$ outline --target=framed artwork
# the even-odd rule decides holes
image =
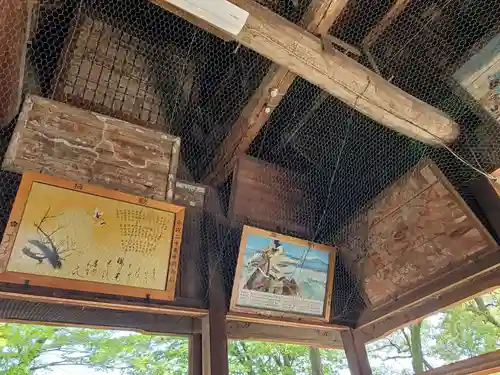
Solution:
[[[329,320],[331,308],[334,274],[334,266],[336,251],[330,247],[248,226],[244,226],[242,235],[231,301],[231,311],[289,318],[306,318],[312,320],[325,321]]]
[[[184,208],[161,201],[157,201],[103,188],[35,173],[25,173],[22,179],[0,247],[0,281],[75,290],[167,300],[174,300],[184,216]]]

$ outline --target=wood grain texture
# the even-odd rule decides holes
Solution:
[[[3,162],[3,169],[15,172],[37,171],[86,183],[95,183],[114,189],[162,200],[172,201],[181,139],[163,133],[147,129],[119,120],[50,100],[34,96],[27,96],[10,144]]]
[[[357,276],[360,281],[367,303],[374,308],[390,302],[423,287],[437,277],[497,249],[496,243],[437,167],[430,160],[424,160],[384,191],[348,225],[344,244],[340,246],[341,255]]]
[[[352,375],[371,375],[372,373],[368,358],[367,352],[365,347],[365,343],[359,338],[356,331],[352,330],[347,330],[343,332],[342,331],[341,335],[350,373]]]
[[[500,370],[500,350],[499,350],[482,355],[437,368],[421,373],[424,375],[476,375],[479,373],[484,375],[489,374],[493,374]]]
[[[266,341],[271,342],[310,346],[328,349],[342,349],[343,347],[339,331],[329,330],[324,330],[320,328],[304,328],[290,327],[279,325],[271,325],[233,321],[227,321],[227,331],[228,339],[239,340],[243,340]]]
[[[411,323],[421,320],[428,316],[451,307],[475,296],[496,288],[500,286],[500,251],[495,252],[481,259],[457,268],[452,272],[434,280],[432,284],[427,284],[424,288],[420,288],[396,301],[374,310],[368,309],[360,315],[356,329],[366,342],[375,340]]]
[[[29,26],[30,20],[29,9],[27,0],[3,0],[0,6],[0,44],[1,48],[0,59],[0,126],[6,126],[14,118],[18,111],[21,104],[22,87],[27,48],[27,40],[29,32]]]
[[[277,64],[272,64],[268,72],[243,110],[238,119],[233,125],[229,133],[219,148],[204,178],[206,184],[218,185],[226,180],[235,166],[237,158],[245,153],[264,125],[278,106],[297,77],[294,73],[290,72],[287,67],[283,67]],[[333,24],[347,4],[347,0],[313,0],[299,24],[310,32],[323,34]]]
[[[278,325],[288,327],[306,329],[318,329],[322,331],[344,331],[350,328],[346,326],[337,324],[331,324],[319,321],[312,321],[301,319],[278,318],[274,317],[267,317],[255,314],[235,313],[230,312],[226,316],[226,321],[234,321],[248,323],[262,324],[270,326],[274,326]]]
[[[203,226],[203,216],[205,201],[206,187],[202,185],[189,183],[182,181],[176,181],[176,186],[174,198],[174,204],[185,207],[185,214],[182,239],[180,267],[178,285],[178,295],[181,297],[191,299],[198,301],[204,301],[206,294],[206,279],[207,275],[206,264],[207,260],[202,248]]]
[[[245,26],[236,39],[240,43],[314,84],[375,121],[393,130],[410,137],[432,145],[438,145],[442,142],[452,142],[459,133],[458,125],[443,112],[423,102],[403,91],[362,65],[342,54],[331,55],[323,51],[320,39],[261,6],[249,0],[233,0],[232,2],[249,12],[250,15]]]
[[[310,234],[314,220],[316,200],[314,196],[308,192],[305,185],[300,176],[292,172],[262,161],[248,157],[241,157],[238,161],[234,172],[230,206],[228,213],[230,220],[258,227],[272,231],[281,232],[285,231],[303,235]]]

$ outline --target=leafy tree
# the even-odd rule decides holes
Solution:
[[[72,366],[83,366],[103,371],[110,370],[118,370],[125,375],[178,375],[187,373],[188,361],[188,340],[158,336],[150,336],[127,332],[120,332],[79,328],[61,328],[32,325],[4,324],[0,326],[0,373],[8,375],[37,375],[55,367]]]

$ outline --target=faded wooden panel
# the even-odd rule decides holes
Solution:
[[[27,43],[27,35],[29,31],[28,5],[26,0],[3,0],[0,5],[0,46],[1,50],[0,57],[0,126],[5,126],[14,118],[18,111],[21,101],[24,68],[25,64]]]
[[[303,235],[308,235],[314,222],[315,199],[307,190],[300,177],[293,172],[253,158],[244,157],[239,159],[234,173],[230,208],[229,215],[232,220],[273,231],[288,231]]]
[[[490,374],[492,375],[497,374],[500,369],[500,350],[463,360],[444,366],[421,373],[425,375],[475,375],[484,374],[482,375]]]
[[[156,81],[151,68],[151,64],[148,60],[147,51],[152,47],[135,37],[100,20],[93,19],[83,13],[80,19],[68,48],[69,55],[62,69],[62,74],[57,86],[56,99],[61,101],[92,108],[100,112],[128,121],[157,129],[170,129],[162,105],[162,99],[156,88]]]
[[[173,186],[177,167],[180,144],[180,139],[166,134],[136,126],[126,122],[92,112],[83,110],[58,102],[30,95],[25,102],[14,133],[3,163],[3,168],[10,171],[21,173],[28,171],[37,171],[82,182],[100,184],[110,188],[162,200],[166,199],[170,201],[173,197]]]
[[[286,343],[311,346],[330,349],[343,349],[340,331],[309,328],[302,328],[283,326],[264,324],[252,323],[233,321],[227,321],[227,331],[228,339],[239,340],[253,340],[274,342],[281,343]]]
[[[186,207],[185,214],[181,247],[181,257],[178,290],[178,295],[184,298],[188,298],[203,301],[206,294],[206,283],[207,271],[206,266],[207,260],[202,251],[202,235],[203,213],[205,202],[206,187],[198,184],[193,184],[185,182],[177,181],[174,197],[174,203]]]
[[[475,259],[495,249],[496,244],[489,234],[437,167],[429,160],[420,163],[377,197],[358,217],[353,219],[346,229],[346,239],[341,247],[341,254],[361,282],[361,288],[367,302],[375,306],[391,301],[423,285],[439,275],[470,260]]]

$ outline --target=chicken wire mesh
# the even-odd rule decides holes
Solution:
[[[202,182],[218,149],[231,130],[270,67],[270,61],[234,42],[221,40],[145,0],[38,0],[34,1],[2,0],[5,11],[0,11],[0,56],[1,118],[7,119],[0,131],[0,153],[5,154],[19,110],[19,78],[24,75],[23,94],[35,94],[115,117],[181,137],[182,179]],[[280,103],[251,144],[247,155],[276,166],[287,176],[298,176],[309,194],[302,215],[307,218],[308,230],[301,233],[283,226],[264,228],[331,245],[346,241],[345,225],[351,218],[361,215],[374,198],[424,158],[431,158],[484,221],[467,186],[480,175],[444,148],[434,148],[395,133],[367,118],[301,78],[297,78]],[[460,66],[500,31],[500,7],[492,1],[429,0],[405,1],[350,1],[329,33],[361,50],[360,62],[411,94],[449,114],[461,127],[460,137],[450,147],[471,166],[488,172],[498,167],[500,152],[497,123],[455,83],[453,76]],[[215,284],[208,268],[216,268],[221,272],[227,300],[231,294],[243,224],[260,225],[258,220],[233,220],[231,212],[235,206],[230,202],[236,188],[231,175],[223,184],[208,188],[203,209],[188,212],[187,220],[198,233],[203,254],[199,256],[184,248],[181,274],[194,264],[203,295],[198,307],[207,306],[210,289]],[[333,321],[353,323],[364,304],[359,291],[359,282],[340,258],[336,265],[333,304]],[[310,1],[292,0],[258,0],[263,4],[290,21],[299,24]],[[20,179],[18,174],[2,171],[0,183],[2,225],[5,226]],[[381,32],[372,32],[398,3],[400,7]],[[295,214],[295,207],[285,206],[276,215],[284,221]],[[25,44],[27,52],[24,64],[16,59]],[[286,195],[289,185],[272,191],[277,196]],[[180,297],[176,304],[189,304]]]

